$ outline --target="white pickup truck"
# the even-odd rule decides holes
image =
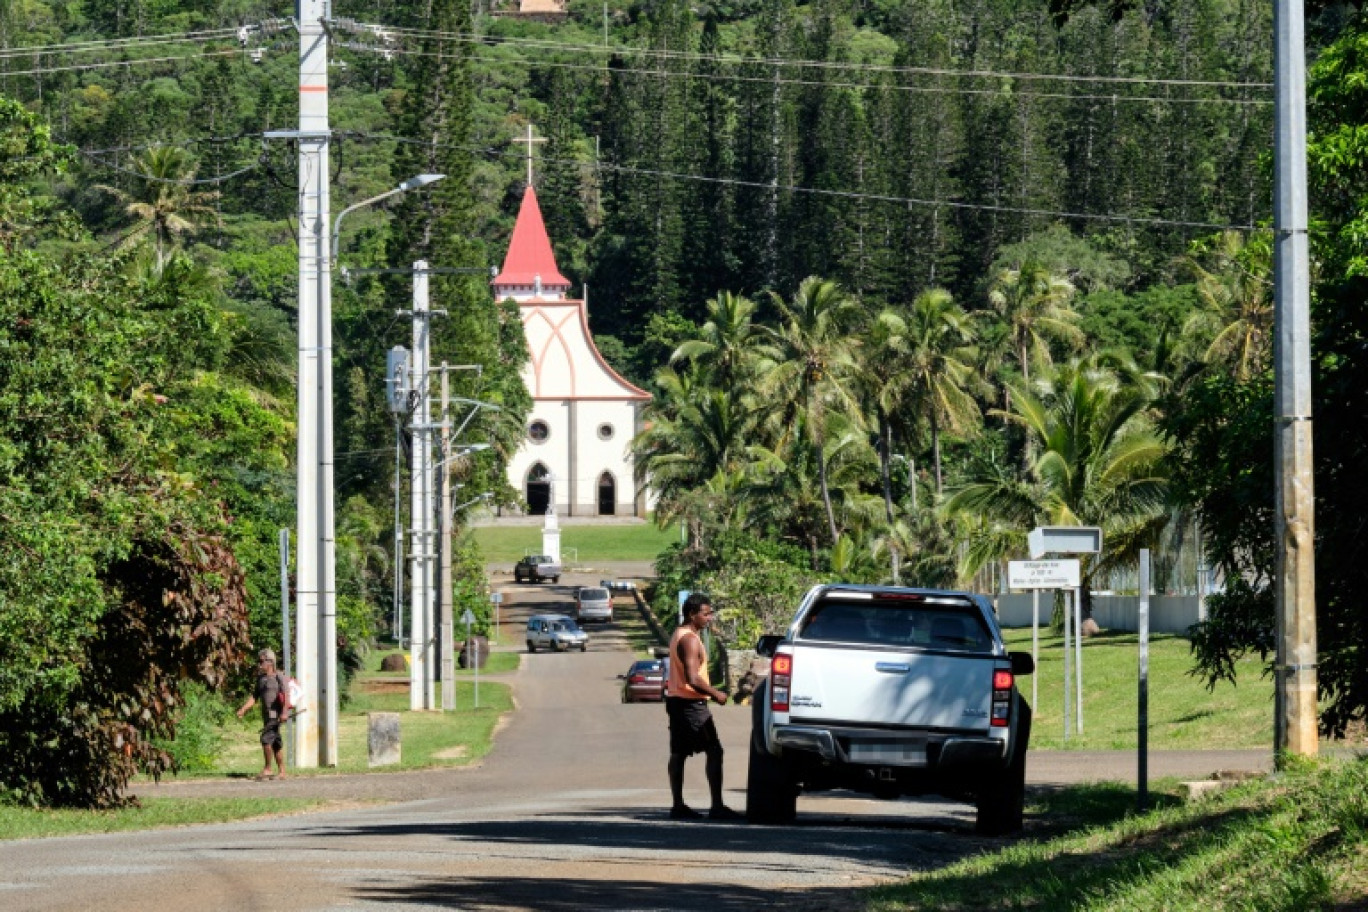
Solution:
[[[984,596],[962,592],[838,584],[814,586],[805,596],[786,634],[761,637],[757,651],[771,658],[770,678],[755,691],[747,789],[747,817],[751,822],[785,824],[795,820],[798,792],[846,789],[886,798],[930,793],[977,804],[976,830],[987,835],[1014,832],[1022,827],[1026,754],[1032,712],[1015,687],[1015,677],[1035,671],[1030,653],[1007,653],[990,602]]]

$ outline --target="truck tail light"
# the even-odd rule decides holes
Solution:
[[[771,663],[770,680],[770,699],[772,712],[788,712],[790,707],[790,691],[793,659],[791,655],[781,653],[774,656]]]
[[[999,669],[993,672],[993,681],[991,725],[995,727],[1007,727],[1010,723],[1010,711],[1014,681],[1014,677],[1011,671]]]

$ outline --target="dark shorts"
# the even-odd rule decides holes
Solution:
[[[668,696],[665,701],[669,724],[671,753],[686,756],[702,752],[722,751],[722,745],[706,700],[694,700]]]
[[[280,730],[280,724],[279,720],[272,720],[266,722],[260,736],[260,743],[264,746],[268,746],[274,749],[279,749],[283,748],[283,742]]]

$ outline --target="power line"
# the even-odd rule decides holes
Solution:
[[[1253,89],[1272,89],[1272,83],[1213,80],[1173,79],[1153,77],[1094,76],[983,70],[962,70],[939,67],[903,66],[787,58],[769,58],[704,54],[700,52],[598,45],[572,45],[541,39],[504,37],[455,32],[357,24],[352,24],[354,29],[380,35],[481,44],[490,47],[506,45],[589,54],[652,56],[661,59],[707,61],[729,65],[773,67],[780,66],[937,76],[1087,83],[1161,85],[1192,87]]]
[[[239,47],[225,50],[207,50],[197,53],[184,55],[103,62],[54,67],[45,67],[19,71],[0,72],[0,78],[20,76],[43,75],[61,72],[87,71],[120,67],[130,67],[148,64],[172,62],[193,59],[201,59],[231,55],[240,55],[248,53]]]
[[[97,51],[112,50],[172,43],[202,42],[236,36],[240,33],[238,28],[221,28],[219,29],[184,33],[110,39],[104,39],[49,45],[18,46],[0,49],[0,59],[12,57],[25,57],[37,54],[88,53]]]
[[[107,162],[83,150],[77,150],[80,154],[105,169],[132,176],[146,182],[185,186],[192,186],[224,183],[256,169],[261,166],[260,160],[230,173],[212,178],[198,179],[171,179],[158,177],[141,172],[121,167]]]
[[[1002,89],[977,89],[946,86],[919,86],[870,82],[857,83],[685,71],[615,67],[538,59],[535,66],[609,74],[628,74],[662,78],[704,79],[728,83],[737,82],[866,90],[887,90],[923,94],[941,94],[979,96],[1003,96]],[[1139,103],[1157,103],[1226,104],[1260,106],[1271,106],[1271,99],[1246,99],[1083,94],[1040,92],[1015,92],[1013,98]],[[350,42],[337,42],[338,47],[390,56],[397,54],[407,56],[442,56],[436,53],[403,48],[384,48]],[[498,66],[526,66],[525,62],[482,57],[482,64]]]
[[[918,205],[929,208],[945,208],[1143,225],[1223,230],[1252,231],[1258,226],[1242,225],[1110,214],[1083,213],[946,200],[937,200],[814,188],[791,185],[713,177],[599,162],[583,162],[571,159],[543,158],[543,163],[563,164],[619,173],[763,190],[877,202]],[[492,148],[439,143],[381,134],[347,131],[347,135],[359,138],[476,152],[491,156],[521,158],[522,152]]]

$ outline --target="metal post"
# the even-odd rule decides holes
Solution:
[[[1066,595],[1065,600],[1063,616],[1063,739],[1066,743],[1069,737],[1071,716],[1070,707],[1070,675],[1071,669],[1070,646],[1070,613]]]
[[[451,575],[452,571],[452,491],[450,475],[451,446],[449,377],[446,361],[441,364],[441,436],[439,452],[441,459],[438,478],[440,489],[440,607],[442,710],[447,711],[456,709],[456,692],[452,606],[453,596]]]
[[[298,200],[299,327],[297,480],[297,607],[298,669],[304,704],[315,708],[295,730],[295,758],[298,766],[337,765],[336,718],[335,554],[333,534],[331,376],[331,329],[329,211],[328,39],[321,22],[330,15],[330,0],[299,0],[300,63],[299,67]]]
[[[1147,743],[1148,725],[1148,670],[1149,648],[1150,574],[1150,549],[1141,549],[1139,553],[1139,605],[1138,622],[1139,640],[1137,745],[1138,751],[1137,785],[1138,793],[1138,809],[1143,812],[1148,806],[1148,747]]]
[[[471,661],[474,673],[474,690],[473,707],[477,709],[480,707],[479,692],[479,677],[480,661],[479,650],[473,643],[471,626],[474,618],[472,612],[467,608],[464,614],[464,619],[467,630],[466,641],[469,649],[474,649],[468,655]]]
[[[429,535],[433,520],[430,486],[431,475],[430,412],[428,384],[429,372],[429,275],[426,261],[418,261],[413,264],[413,309],[411,371],[411,388],[417,395],[410,426],[413,443],[411,464],[410,621],[412,660],[410,664],[410,710],[433,709],[433,679],[431,663],[433,641],[431,591],[431,541]]]
[[[1032,596],[1032,652],[1033,664],[1038,670],[1032,674],[1032,694],[1031,705],[1033,709],[1038,709],[1039,705],[1038,699],[1039,659],[1039,589],[1032,589]]]
[[[1081,631],[1081,589],[1074,589],[1072,593],[1074,618],[1074,643],[1075,653],[1074,674],[1076,694],[1076,732],[1081,735],[1084,729],[1083,708],[1083,662],[1081,646],[1083,637]]]
[[[288,680],[292,675],[289,580],[289,530],[282,527],[279,531],[278,539],[280,562],[281,605],[282,617],[282,650],[283,672]],[[295,727],[295,721],[293,713],[288,721],[286,742],[291,745],[291,766],[298,766],[297,757],[293,755],[293,742]]]
[[[404,559],[403,532],[401,512],[402,478],[402,426],[399,418],[396,414],[395,424],[394,513],[393,602],[393,629],[396,642],[402,651],[404,642],[403,631],[403,573]]]
[[[1275,517],[1277,636],[1275,707],[1275,751],[1280,759],[1285,753],[1313,757],[1318,751],[1314,542],[1314,487],[1309,314],[1309,266],[1307,216],[1304,25],[1302,0],[1274,0],[1275,97],[1274,272],[1275,300],[1275,470],[1278,508]]]

